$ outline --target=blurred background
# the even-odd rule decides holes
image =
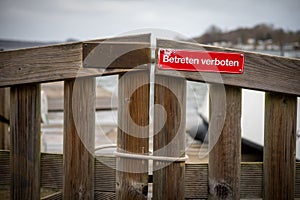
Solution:
[[[84,40],[114,36],[119,34],[137,29],[150,28],[158,28],[171,30],[192,38],[201,36],[211,25],[215,25],[225,32],[234,30],[241,27],[250,28],[263,23],[274,26],[277,29],[282,29],[286,31],[298,31],[300,26],[299,16],[300,2],[296,0],[234,0],[230,1],[216,0],[205,1],[199,0],[190,0],[184,1],[174,0],[170,1],[146,0],[56,0],[49,1],[41,0],[26,0],[22,1],[14,0],[0,0],[0,37],[3,39],[11,39],[31,41],[47,41]]]
[[[193,40],[200,43],[259,52],[290,57],[300,57],[300,0],[234,0],[230,1],[212,0],[208,1],[196,0],[179,1],[179,0],[166,1],[150,0],[53,0],[49,1],[41,0],[0,0],[0,50],[6,50],[68,42],[87,40],[145,32],[158,31],[164,37],[170,39],[178,39]],[[116,144],[117,114],[117,76],[101,77],[97,79],[97,95],[98,107],[96,119],[96,146]],[[63,83],[53,83],[43,84],[44,111],[45,119],[42,126],[42,150],[49,152],[62,152],[63,88]],[[258,161],[262,160],[264,105],[264,93],[255,91],[243,90],[243,110],[242,123],[243,145],[251,149],[254,155],[253,160]],[[198,150],[203,141],[195,141],[189,136],[198,131],[197,127],[202,126],[208,115],[208,90],[206,84],[188,82],[187,123],[187,141],[190,147],[190,154],[198,155]],[[300,158],[300,139],[297,139],[297,157]],[[299,135],[300,120],[298,115],[298,126],[297,130]]]

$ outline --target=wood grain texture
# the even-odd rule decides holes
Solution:
[[[185,199],[208,199],[208,163],[194,164],[186,163],[185,172]],[[263,163],[251,162],[252,163],[247,162],[245,163],[241,163],[241,185],[240,183],[241,198],[249,199],[254,198],[262,198],[263,184]],[[115,174],[116,172],[114,168],[116,163],[116,158],[112,156],[97,156],[95,159],[95,199],[97,199],[98,193],[104,193],[108,195],[115,196]],[[63,169],[62,158],[63,154],[57,154],[41,153],[41,187],[46,187],[56,189],[62,189],[62,175]],[[10,167],[9,159],[10,155],[9,151],[0,151],[0,185],[10,185],[10,177],[9,173]],[[300,163],[297,161],[296,166],[295,195],[295,198],[300,198]],[[46,172],[51,169],[51,166],[56,166],[54,170]],[[108,165],[113,167],[109,167],[104,163],[111,163]],[[46,173],[51,174],[50,178]]]
[[[149,151],[149,111],[150,75],[148,70],[143,72],[131,72],[119,77],[118,98],[118,126],[117,147],[117,151],[120,152],[148,155]],[[130,199],[147,199],[148,189],[148,161],[146,160],[124,158],[118,157],[117,160],[116,187],[116,191],[117,199],[121,200]]]
[[[62,200],[62,192],[60,191],[58,192],[57,192],[53,194],[51,194],[40,199],[43,200]]]
[[[209,91],[210,99],[210,114],[209,137],[209,146],[210,150],[209,155],[209,191],[211,199],[240,199],[240,174],[241,170],[240,166],[241,158],[241,89],[229,86],[225,86],[218,84],[212,84]],[[225,100],[222,95],[225,89]],[[224,125],[222,122],[224,119]]]
[[[29,85],[25,85],[12,87],[10,91],[10,103],[11,107],[10,111],[11,143],[10,167],[11,181],[11,199],[40,199],[40,133],[41,111],[40,112],[41,104],[41,93],[39,84],[31,84]]]
[[[11,118],[8,116],[10,116],[9,112],[10,112],[10,90],[9,88],[0,88],[0,115],[5,118],[7,119]],[[9,146],[10,141],[9,132],[9,126],[7,123],[1,122],[0,123],[0,149],[7,150],[8,150],[10,145]]]
[[[81,66],[82,60],[82,43],[75,43],[73,44],[68,44],[34,48],[17,50],[13,51],[6,51],[0,52],[0,86],[7,86],[11,85],[28,83],[37,82],[45,82],[53,80],[60,80],[66,78],[70,78],[76,76],[78,70]]]
[[[11,185],[10,167],[10,151],[4,150],[0,150],[0,181],[0,185]]]
[[[186,115],[186,80],[180,78],[176,78],[163,76],[155,76],[155,80],[154,103],[156,107],[154,109],[154,137],[153,142],[154,154],[155,156],[176,157],[185,157],[185,129],[186,121],[185,123]],[[184,199],[185,167],[185,162],[175,162],[153,161],[153,199]]]
[[[115,200],[116,198],[116,193],[112,192],[99,192],[95,191],[95,200]]]
[[[63,199],[94,199],[94,159],[95,137],[95,78],[82,78],[80,79],[73,79],[65,81],[64,90],[64,111],[65,109],[64,118],[64,143],[63,147],[64,157],[64,169],[63,192]]]
[[[185,187],[185,199],[208,199],[208,164],[186,164],[186,169],[185,174],[186,178]],[[241,163],[241,173],[240,190],[241,198],[245,199],[258,198],[262,198],[263,184],[263,163]],[[300,171],[300,163],[298,163],[297,171]],[[300,172],[298,176],[297,181],[300,177]],[[300,192],[300,187],[297,191]],[[297,194],[298,198],[300,196]],[[296,192],[295,195],[296,197]]]
[[[300,95],[300,83],[299,79],[300,75],[300,60],[289,58],[262,54],[231,49],[216,47],[194,43],[159,39],[157,42],[157,48],[164,48],[183,49],[192,50],[213,51],[230,52],[244,52],[245,56],[245,65],[243,74],[221,74],[200,72],[189,72],[183,71],[177,72],[169,70],[157,70],[156,73],[172,76],[182,76],[190,80],[192,80],[210,83],[218,83],[252,89],[258,90],[280,92],[289,94]]]
[[[295,181],[295,196],[293,197],[297,198],[300,198],[300,163],[298,162],[296,162],[296,166]]]
[[[83,43],[83,68],[93,68],[116,69],[130,69],[135,68],[141,66],[147,68],[147,64],[151,62],[151,55],[149,46],[150,46],[149,42],[110,42],[104,41],[106,42],[92,43]]]
[[[63,189],[63,155],[59,154],[41,153],[41,172],[40,181],[41,187],[56,189]],[[107,156],[98,156],[95,158],[94,187],[95,191],[102,192],[110,192],[115,193],[116,177],[115,179],[116,169],[115,171],[116,163],[116,158]],[[0,151],[0,185],[10,185],[10,161],[9,163],[10,157],[10,151]]]
[[[265,125],[264,148],[264,199],[294,199],[295,183],[295,163],[296,133],[296,126],[297,100],[296,96],[292,96],[275,93],[266,93],[265,102]]]
[[[41,158],[41,177],[40,181],[41,187],[51,188],[56,189],[62,189],[63,187],[63,155],[61,154],[56,154],[42,153]]]
[[[249,162],[251,163],[241,163],[241,168],[240,187],[240,197],[245,199],[249,198],[261,198],[263,193],[263,167],[263,163],[253,163]]]
[[[95,176],[94,180],[95,184],[95,191],[106,192],[110,192],[115,193],[116,191],[116,159],[115,157],[107,156],[97,156],[95,160]]]
[[[208,197],[208,189],[209,191],[208,182],[208,164],[186,164],[185,169],[185,199],[207,199]]]
[[[146,63],[150,60],[149,54],[150,50],[145,48],[140,49],[141,46],[137,45],[139,49],[130,53],[115,62],[115,67],[122,65],[127,69],[95,69],[83,68],[83,49],[84,42],[75,42],[77,43],[72,43],[48,46],[0,52],[0,87],[9,86],[18,84],[57,81],[79,77],[98,76],[109,74],[114,74],[129,70],[129,69],[134,67],[129,65],[136,59],[138,62]],[[96,42],[100,43],[104,41],[108,41],[114,44],[119,43],[130,42],[134,43],[141,42],[144,48],[146,43],[148,43],[147,47],[150,47],[150,34],[141,34],[143,35],[127,36],[109,39],[95,40],[92,42],[96,43]],[[106,56],[109,53],[114,54],[114,52],[110,52],[111,48],[111,45],[103,45],[107,47],[108,52],[104,52]],[[140,60],[146,58],[145,62]],[[141,56],[140,59],[136,56]],[[119,63],[121,62],[128,62],[126,63]],[[88,43],[92,41],[87,41]]]

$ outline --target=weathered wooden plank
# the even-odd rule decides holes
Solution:
[[[186,163],[185,172],[185,199],[204,199],[208,198],[208,163],[192,164]],[[262,198],[263,182],[263,163],[255,163],[241,163],[241,198]],[[95,199],[97,199],[97,193],[101,192],[115,194],[115,165],[116,157],[100,156],[95,157]],[[62,154],[55,154],[41,153],[41,187],[46,187],[56,189],[62,189],[62,173],[63,169],[62,158]],[[10,185],[9,164],[9,158],[10,156],[9,151],[0,151],[0,185]],[[300,198],[300,163],[296,162],[295,198]],[[51,166],[56,166],[56,169],[49,172],[42,168],[46,166],[50,166],[46,168],[51,171]],[[54,175],[50,178],[46,173]],[[109,166],[105,165],[109,162]]]
[[[241,145],[241,88],[226,86],[219,84],[212,84],[209,91],[210,97],[210,114],[209,137],[209,191],[211,199],[240,199],[240,179]]]
[[[103,192],[95,191],[95,200],[115,200],[116,198],[116,193],[112,192]]]
[[[60,191],[58,192],[57,192],[53,194],[46,196],[40,199],[43,200],[62,200],[62,192]]]
[[[119,77],[118,98],[118,126],[117,151],[123,153],[141,154],[144,155],[149,153],[149,104],[150,82],[150,74],[148,70],[143,72],[131,72]],[[118,157],[117,160],[116,187],[116,193],[117,199],[147,199],[148,187],[148,160],[133,159]]]
[[[41,153],[41,172],[40,181],[41,187],[51,188],[56,189],[63,189],[63,154],[57,154]],[[116,162],[116,157],[101,157],[97,156],[95,159],[95,168],[94,179],[95,191],[115,192],[115,188],[116,182],[115,178],[116,170],[115,172]],[[9,174],[10,168],[9,158],[10,154],[9,151],[0,151],[0,185],[10,185],[10,172]]]
[[[139,42],[110,42],[104,41],[106,42],[94,43],[83,43],[83,67],[88,68],[94,68],[117,69],[129,69],[137,67],[144,64],[144,67],[148,67],[145,64],[151,63],[150,45],[148,41],[143,43]]]
[[[95,162],[95,179],[94,177],[95,185],[95,191],[100,191],[111,192],[115,193],[116,191],[116,158],[114,157],[106,156],[108,157],[102,156],[104,157],[97,156]]]
[[[260,198],[262,197],[263,185],[263,163],[253,163],[249,162],[251,163],[241,163],[241,169],[240,186],[240,190],[241,198]]]
[[[300,83],[299,79],[300,75],[300,59],[295,59],[277,56],[268,55],[237,50],[203,45],[197,43],[193,43],[159,39],[157,42],[157,47],[160,48],[186,49],[195,50],[211,51],[232,52],[244,52],[245,56],[245,66],[243,74],[221,74],[200,72],[187,72],[185,71],[177,72],[170,70],[157,70],[157,73],[172,76],[182,76],[188,79],[198,81],[212,83],[218,83],[252,89],[258,90],[280,92],[289,94],[300,95]]]
[[[185,198],[188,199],[207,199],[208,197],[208,189],[209,191],[208,184],[208,164],[186,164],[185,175]]]
[[[61,154],[53,154],[43,153],[41,157],[41,180],[40,178],[41,187],[46,187],[56,189],[62,189],[63,187],[63,155]]]
[[[154,104],[156,105],[154,112],[154,130],[153,149],[155,156],[173,157],[177,158],[181,157],[185,157],[185,143],[186,97],[186,81],[185,79],[162,76],[155,76]],[[185,162],[175,162],[153,161],[153,199],[184,199],[185,167]]]
[[[1,150],[0,153],[0,185],[10,185],[11,180],[10,173],[10,153],[9,151],[5,151]]]
[[[94,199],[94,159],[95,137],[95,78],[80,78],[78,79],[73,79],[65,81],[64,96],[64,111],[65,109],[64,118],[64,143],[63,147],[64,155],[64,168],[63,191],[63,199]]]
[[[294,199],[295,185],[295,159],[296,138],[297,100],[296,96],[292,96],[276,93],[266,93],[265,102],[265,125],[264,148],[264,199]]]
[[[10,162],[11,184],[11,199],[40,199],[40,132],[41,110],[40,112],[41,104],[41,93],[39,84],[31,84],[29,85],[15,86],[10,89],[10,112],[11,142]]]
[[[4,118],[4,120],[2,121],[0,121],[0,149],[6,150],[9,149],[10,138],[9,135],[9,128],[8,130],[9,124],[5,122],[7,118],[8,121],[10,119],[9,114],[10,102],[9,98],[10,94],[10,89],[8,88],[0,88],[0,116]]]
[[[18,84],[55,81],[79,77],[96,76],[119,73],[129,70],[136,66],[131,66],[132,63],[150,63],[149,59],[150,59],[149,55],[150,49],[145,47],[145,43],[148,43],[148,48],[150,45],[150,35],[145,35],[127,36],[106,40],[96,40],[99,44],[104,41],[110,41],[102,44],[101,47],[105,47],[104,51],[105,55],[111,55],[106,52],[113,53],[109,50],[115,50],[118,45],[123,47],[132,42],[131,47],[135,46],[137,48],[135,51],[120,57],[123,59],[116,60],[110,68],[120,68],[120,65],[128,69],[97,69],[83,68],[83,50],[84,42],[80,42],[32,48],[0,52],[0,87],[9,86]],[[145,52],[147,56],[144,56]]]
[[[295,181],[295,198],[300,198],[300,162],[296,162],[296,166]]]
[[[208,164],[186,164],[186,173],[185,194],[185,199],[208,199]],[[247,199],[248,198],[262,198],[263,182],[263,163],[241,163],[241,177],[240,186],[241,198]],[[300,163],[297,163],[297,168],[299,172]],[[297,177],[297,181],[300,177],[300,173]]]
[[[35,82],[44,82],[54,80],[60,80],[66,78],[76,77],[77,71],[81,67],[82,63],[82,43],[75,43],[73,44],[67,44],[50,46],[34,48],[24,49],[12,51],[6,51],[0,52],[0,86],[8,86],[18,84],[30,83]]]

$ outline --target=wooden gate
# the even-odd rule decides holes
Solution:
[[[300,165],[295,160],[297,98],[300,94],[300,60],[247,52],[243,52],[245,56],[245,66],[244,73],[239,75],[219,74],[219,79],[212,73],[207,73],[203,76],[193,72],[180,72],[155,69],[154,104],[164,107],[164,113],[159,108],[154,111],[154,134],[153,155],[149,151],[150,66],[155,63],[151,57],[150,34],[132,36],[82,42],[0,52],[0,87],[10,87],[10,123],[11,145],[10,152],[1,151],[0,162],[0,184],[10,184],[11,199],[40,199],[40,186],[55,184],[63,191],[47,198],[80,199],[116,198],[121,199],[148,199],[148,184],[153,181],[153,199],[197,199],[201,198],[224,199],[256,198],[273,199],[289,199],[300,198]],[[117,150],[112,162],[116,162],[116,171],[104,167],[96,161],[94,156],[95,118],[95,77],[119,74],[118,139]],[[209,164],[185,164],[185,122],[186,80],[204,82],[210,85],[210,122],[209,131],[210,143],[214,143],[209,154]],[[40,83],[64,80],[64,134],[63,161],[58,155],[52,160],[50,155],[40,153]],[[241,88],[266,91],[265,105],[264,158],[263,163],[241,163]],[[234,50],[180,41],[157,39],[156,48],[188,49],[230,52]],[[46,174],[55,168],[58,177],[46,181]],[[103,170],[116,179],[98,179],[104,174]],[[153,178],[148,174],[149,163],[154,167]],[[225,91],[226,103],[219,101],[221,92]],[[54,166],[46,171],[42,168],[49,165]],[[225,123],[219,123],[222,117]]]

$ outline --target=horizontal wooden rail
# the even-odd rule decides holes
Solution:
[[[278,92],[300,96],[300,83],[299,79],[300,75],[300,59],[289,58],[269,55],[225,48],[223,48],[193,43],[161,39],[157,39],[157,48],[185,49],[192,50],[214,51],[229,52],[239,52],[245,54],[245,65],[243,74],[224,74],[208,73],[200,72],[202,73],[182,71],[181,72],[169,70],[157,70],[156,73],[158,74],[172,76],[182,76],[190,80],[212,83],[218,83],[257,90]]]
[[[56,81],[80,77],[108,75],[122,73],[126,72],[135,67],[141,65],[146,64],[151,62],[150,53],[150,34],[144,34],[142,35],[129,36],[103,40],[99,40],[64,44],[49,46],[7,51],[0,52],[0,87],[10,86],[20,84]],[[95,61],[99,61],[99,59],[95,59],[93,49],[97,53],[97,57],[100,52],[104,59],[100,63],[102,64],[101,68],[88,68],[86,67],[99,67],[99,64],[93,65]],[[86,55],[91,52],[91,56]]]
[[[149,55],[150,55],[149,50],[149,42],[114,42],[105,41],[105,42],[89,43],[91,42],[83,43],[83,68],[94,68],[117,69],[131,69],[143,64],[147,64],[151,62]]]
[[[95,160],[95,176],[94,180],[95,190],[95,199],[102,199],[99,197],[115,197],[115,185],[116,181],[115,176],[116,171],[112,168],[116,166],[116,157],[101,157],[97,156]],[[198,164],[192,164],[186,163],[185,175],[186,179],[185,186],[185,199],[191,199],[208,198],[208,163]],[[260,163],[241,163],[240,198],[262,198],[263,186],[263,163],[259,162]],[[41,187],[44,187],[58,189],[62,189],[63,175],[63,154],[55,154],[41,153]],[[0,185],[10,185],[9,164],[9,151],[0,151]],[[296,164],[295,193],[295,198],[300,198],[300,164],[298,161]],[[110,163],[110,167],[102,163]]]
[[[18,84],[56,81],[79,77],[109,75],[123,73],[142,64],[151,63],[150,53],[150,34],[142,34],[144,35],[127,36],[109,39],[97,40],[56,45],[0,52],[0,87],[10,86]],[[225,48],[216,47],[194,43],[179,41],[157,39],[157,48],[168,48],[230,52],[240,52],[245,54],[245,66],[244,73],[239,75],[227,74],[203,73],[187,72],[181,72],[158,70],[157,73],[162,75],[177,76],[183,76],[190,80],[213,83],[220,83],[245,88],[266,91],[278,92],[287,94],[300,95],[300,59],[295,59],[250,52]],[[95,54],[102,55],[100,60]]]

